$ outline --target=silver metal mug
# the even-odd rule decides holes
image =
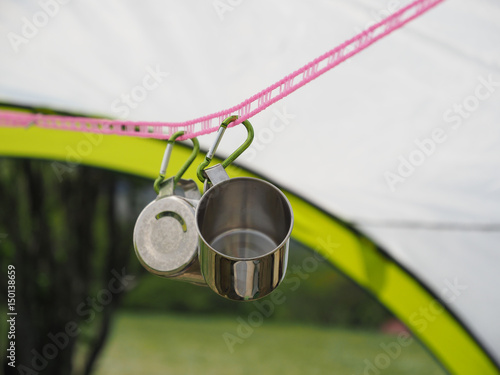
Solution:
[[[287,265],[289,241],[293,225],[293,211],[287,198],[277,187],[261,179],[242,177],[230,179],[222,166],[219,164],[204,171],[212,186],[206,184],[207,189],[198,204],[196,211],[196,225],[199,237],[199,261],[204,279],[210,288],[223,297],[233,300],[250,301],[266,296],[276,288],[284,278]]]
[[[135,252],[141,264],[150,272],[158,276],[180,280],[202,285],[206,285],[200,271],[198,259],[198,238],[195,222],[195,209],[201,195],[197,185],[193,180],[187,180],[180,178],[195,158],[199,150],[199,144],[196,138],[192,138],[193,146],[193,151],[188,159],[175,176],[165,180],[166,171],[174,143],[177,137],[181,136],[185,132],[178,132],[170,136],[160,169],[160,173],[154,184],[155,190],[158,194],[157,198],[143,209],[135,224],[133,238]]]
[[[133,239],[135,252],[141,264],[150,272],[158,276],[185,281],[200,285],[206,285],[201,274],[198,259],[198,237],[195,222],[195,211],[196,205],[201,196],[196,183],[192,180],[186,180],[180,179],[176,185],[173,178],[166,180],[157,198],[144,208],[137,220],[134,229]]]

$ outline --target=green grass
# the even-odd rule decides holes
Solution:
[[[374,363],[377,357],[381,366],[387,368],[371,370],[366,373],[370,375],[411,374],[441,375],[445,373],[415,339],[397,356],[385,363],[381,343],[397,342],[397,337],[373,332],[367,332],[265,321],[259,326],[240,344],[235,344],[232,354],[222,337],[225,332],[235,335],[239,324],[236,318],[218,318],[194,316],[179,316],[127,312],[119,314],[112,331],[110,339],[98,364],[96,375],[128,375],[145,374],[152,375],[217,374],[248,375],[261,374],[299,375],[308,374],[365,374],[366,360]],[[242,316],[246,322],[249,316]]]

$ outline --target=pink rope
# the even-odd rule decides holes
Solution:
[[[121,135],[151,138],[165,139],[175,132],[182,130],[187,134],[177,139],[182,140],[214,132],[225,118],[234,114],[238,114],[239,118],[228,127],[234,126],[250,118],[341,63],[408,22],[418,17],[444,0],[416,0],[383,20],[319,57],[260,92],[237,105],[225,110],[184,122],[141,122],[37,114],[0,110],[0,126],[26,127],[32,125],[47,128]]]

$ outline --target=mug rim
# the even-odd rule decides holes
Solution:
[[[294,216],[292,207],[286,195],[277,187],[273,184],[265,180],[252,177],[236,177],[234,178],[230,178],[213,186],[203,194],[196,207],[195,214],[195,223],[197,234],[206,246],[216,253],[230,260],[239,261],[247,261],[258,260],[279,251],[290,239],[294,224]],[[290,213],[290,223],[288,231],[283,241],[267,253],[255,257],[243,258],[227,255],[217,250],[209,244],[201,233],[198,223],[198,213],[202,202],[210,191],[213,189],[236,180],[251,180],[260,182],[265,184],[272,188],[279,193],[286,203]],[[198,251],[202,250],[200,244],[198,247]]]

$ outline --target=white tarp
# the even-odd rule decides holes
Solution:
[[[496,288],[500,283],[500,75],[500,2],[491,0],[472,1],[449,0],[250,120],[256,129],[255,143],[238,161],[344,219],[354,221],[394,257],[441,297],[500,362],[500,294]],[[254,94],[407,3],[403,1],[282,1],[278,2],[225,0],[188,2],[158,1],[59,1],[0,1],[0,100],[137,120],[183,121],[227,108]],[[227,156],[244,138],[244,128],[227,131],[218,151]],[[201,147],[209,148],[214,136],[201,137]]]

